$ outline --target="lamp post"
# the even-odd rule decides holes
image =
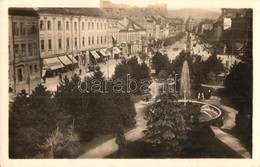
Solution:
[[[177,83],[177,75],[179,75],[175,73],[174,76],[175,74],[175,92],[177,92],[177,85],[176,87]]]

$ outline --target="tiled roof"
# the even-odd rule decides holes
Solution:
[[[8,10],[8,14],[11,15],[27,16],[38,16],[38,15],[37,11],[33,8],[9,8]]]
[[[53,14],[70,15],[85,16],[100,17],[105,17],[105,13],[101,10],[98,8],[39,8],[39,13],[46,13]]]

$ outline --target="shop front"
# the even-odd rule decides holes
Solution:
[[[42,76],[49,77],[58,75],[58,73],[62,72],[62,68],[64,68],[65,67],[57,57],[55,57],[51,58],[43,59],[43,67]]]
[[[71,55],[67,55],[67,56],[70,60],[72,63],[69,69],[70,70],[72,70],[78,68],[78,60],[76,58],[78,57]]]

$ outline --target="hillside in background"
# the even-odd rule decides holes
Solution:
[[[190,16],[197,20],[198,18],[198,20],[206,18],[213,19],[217,19],[220,15],[220,13],[213,11],[200,9],[194,8],[185,8],[181,9],[168,9],[168,17],[170,18],[174,18],[178,17],[179,18],[186,19]]]

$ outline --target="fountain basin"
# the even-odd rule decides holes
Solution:
[[[191,100],[188,101],[192,103],[200,106],[200,113],[201,113],[199,117],[199,123],[201,124],[205,124],[219,126],[222,122],[222,114],[221,110],[217,107],[211,104],[210,104],[203,102],[202,102]],[[187,100],[178,100],[178,102],[182,103],[187,102]]]

